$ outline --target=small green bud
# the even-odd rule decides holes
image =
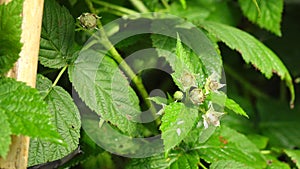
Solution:
[[[78,18],[80,22],[80,23],[84,28],[91,29],[96,28],[97,24],[97,21],[100,17],[95,14],[89,13],[84,13],[82,14],[78,17]]]
[[[184,95],[181,91],[176,91],[173,96],[175,100],[182,100]]]

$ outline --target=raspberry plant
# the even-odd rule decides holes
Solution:
[[[279,90],[283,91],[281,95],[284,101],[286,97],[285,92],[289,90],[289,105],[293,109],[295,100],[294,85],[289,71],[277,55],[252,33],[259,30],[271,36],[285,36],[280,29],[284,0],[241,0],[237,1],[223,0],[197,0],[193,1],[177,0],[135,0],[125,1],[73,0],[65,1],[45,0],[39,56],[39,66],[36,89],[31,88],[22,83],[4,76],[17,60],[22,46],[20,42],[22,0],[15,0],[10,3],[0,5],[0,57],[0,105],[1,123],[0,156],[5,157],[9,148],[11,134],[29,135],[31,139],[28,166],[34,168],[42,167],[49,168],[67,167],[98,168],[125,168],[129,169],[142,168],[215,168],[247,168],[251,169],[272,168],[289,168],[300,167],[299,135],[296,131],[297,121],[300,117],[297,106],[293,111],[285,107],[288,103],[277,101],[272,94],[267,94],[261,86],[257,87],[250,80],[262,81],[261,76],[248,67],[249,78],[238,70],[245,65],[251,65],[269,80],[275,73],[280,78],[276,83],[284,83]],[[132,140],[149,137],[155,138],[155,146],[151,147],[151,140],[140,142]],[[142,57],[132,61],[127,58],[143,50]],[[170,69],[170,73],[151,70],[159,66]],[[159,88],[163,94],[151,96],[151,90]],[[231,59],[229,55],[237,55],[243,60]],[[224,67],[230,83],[225,84]],[[125,137],[115,137],[113,131]],[[111,146],[109,151],[103,144]],[[118,40],[121,36],[126,38]]]

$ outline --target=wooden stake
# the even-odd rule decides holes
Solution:
[[[43,8],[44,0],[24,0],[22,16],[22,30],[21,41],[23,44],[19,59],[16,63],[14,67],[8,74],[9,78],[10,77],[16,78],[18,81],[22,81],[32,87],[35,87],[37,70],[38,54],[39,50],[41,27],[42,22]],[[12,136],[12,142],[10,146],[10,151],[5,159],[0,158],[0,169],[26,169],[28,160],[29,137],[25,136]],[[10,0],[0,0],[0,4],[5,3],[9,3]]]

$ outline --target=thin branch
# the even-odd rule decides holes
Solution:
[[[150,10],[144,5],[142,1],[138,0],[130,0],[130,1],[134,7],[140,11],[140,12],[145,13],[150,12]]]
[[[139,13],[135,11],[121,6],[116,5],[101,1],[98,1],[92,0],[92,2],[90,1],[85,3],[89,4],[88,5],[90,10],[91,10],[90,4],[93,2],[94,3],[100,5],[109,9],[115,10],[120,12],[124,14],[125,15],[135,15]],[[90,12],[97,13],[96,10],[92,9],[94,10]],[[92,7],[93,9],[93,6]]]
[[[102,24],[100,20],[98,20],[98,24],[97,25],[99,29],[101,35],[101,39],[105,48],[108,50],[111,55],[111,56],[120,66],[123,70],[128,76],[132,81],[136,87],[142,98],[145,103],[150,110],[153,117],[157,116],[156,115],[156,110],[148,98],[149,98],[149,95],[144,86],[140,77],[135,74],[131,68],[124,60],[121,55],[120,55],[116,49],[109,40],[102,26]],[[91,1],[92,0],[85,0],[91,12],[93,13],[96,11],[95,10]],[[160,123],[158,122],[160,121],[156,121],[156,124]]]

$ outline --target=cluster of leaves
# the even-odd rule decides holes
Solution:
[[[90,160],[100,161],[115,168],[119,167],[111,159],[117,157],[101,150],[98,154],[99,148],[88,137],[84,131],[80,132],[81,125],[79,112],[69,92],[72,87],[63,84],[67,90],[57,85],[59,80],[70,81],[82,101],[103,121],[125,135],[132,137],[154,135],[160,131],[164,146],[164,153],[147,158],[131,159],[126,163],[126,168],[196,168],[200,167],[221,168],[290,168],[293,163],[288,164],[279,160],[278,156],[283,154],[291,159],[300,168],[299,151],[291,149],[299,146],[299,138],[295,139],[297,122],[287,123],[293,116],[279,118],[285,110],[270,106],[273,110],[265,110],[264,104],[277,105],[271,101],[257,100],[257,109],[262,112],[279,112],[272,120],[266,113],[260,117],[261,122],[258,127],[262,134],[258,135],[252,126],[250,120],[243,119],[232,114],[225,115],[220,127],[220,116],[231,112],[248,117],[246,113],[234,100],[245,105],[250,118],[253,117],[246,105],[241,98],[229,99],[223,91],[218,91],[222,86],[219,81],[222,73],[222,58],[219,53],[219,42],[223,42],[230,48],[239,52],[244,61],[251,64],[267,78],[271,78],[274,72],[286,83],[291,95],[290,106],[294,104],[294,87],[288,70],[276,54],[253,36],[243,30],[235,28],[243,15],[260,27],[281,37],[280,25],[283,1],[268,0],[210,1],[203,0],[187,1],[154,0],[109,2],[92,0],[81,1],[73,0],[61,2],[70,8],[68,9],[60,5],[54,0],[45,0],[42,30],[39,56],[40,70],[44,75],[38,75],[36,89],[32,89],[24,84],[4,76],[17,59],[22,45],[20,41],[22,0],[17,0],[5,5],[0,5],[0,33],[1,37],[0,80],[0,103],[1,125],[3,130],[0,134],[0,155],[5,158],[9,146],[11,133],[31,136],[29,166],[37,165],[61,159],[71,153],[80,145],[85,153],[78,158],[74,158],[65,166],[78,165],[91,167]],[[82,6],[94,13],[102,16],[101,23],[111,22],[116,16],[136,14],[140,11],[167,12],[181,17],[197,26],[199,31],[206,32],[196,36],[190,26],[176,27],[176,34],[172,34],[173,38],[155,34],[133,37],[116,45],[118,50],[111,50],[107,53],[91,50],[80,50],[80,45],[85,43],[87,36],[96,31],[84,26],[81,32],[75,32],[76,19],[82,12],[87,12]],[[137,117],[143,107],[136,88],[131,87],[124,74],[128,74],[128,69],[119,69],[115,55],[119,52],[125,55],[144,47],[151,47],[167,50],[176,54],[168,55],[158,50],[158,55],[163,57],[173,70],[171,78],[177,91],[175,98],[169,98],[167,102],[160,102],[161,98],[155,97],[149,99],[163,105],[160,126],[143,124],[132,121],[130,117]],[[191,50],[189,45],[182,43],[188,33],[200,42],[200,52]],[[151,22],[149,30],[160,28],[168,32],[167,26],[169,18],[159,18],[166,22]],[[132,152],[143,148],[128,145]],[[146,79],[140,74],[145,84],[155,78]],[[51,79],[58,69],[60,74],[54,76],[54,83]],[[284,135],[284,130],[288,130],[292,133]],[[148,39],[150,44],[140,43]],[[96,156],[86,162],[88,156]],[[62,76],[67,69],[68,76]],[[114,34],[115,28],[108,35]]]
[[[40,74],[37,79],[37,88],[32,88],[21,82],[16,81],[12,78],[4,77],[10,68],[11,69],[18,58],[22,47],[21,40],[21,31],[23,0],[17,0],[6,4],[0,5],[0,15],[1,21],[0,26],[1,42],[1,49],[0,54],[1,58],[0,65],[0,70],[1,74],[0,81],[0,93],[1,97],[0,101],[1,123],[0,152],[0,157],[5,158],[9,150],[9,146],[11,143],[11,139],[10,135],[25,135],[31,137],[30,150],[30,155],[29,164],[40,164],[41,158],[45,161],[51,161],[55,159],[60,158],[77,148],[80,136],[79,132],[81,126],[80,121],[79,112],[68,92],[62,88],[53,84],[50,80]],[[58,33],[63,29],[57,29],[57,32],[51,30],[52,34]],[[43,31],[49,31],[45,27],[43,27]],[[52,3],[53,6],[60,7],[56,4]],[[53,43],[48,41],[48,46]],[[58,34],[54,35],[59,38]],[[55,8],[52,6],[51,10]],[[42,44],[46,45],[47,42]],[[35,158],[40,157],[40,159]]]

